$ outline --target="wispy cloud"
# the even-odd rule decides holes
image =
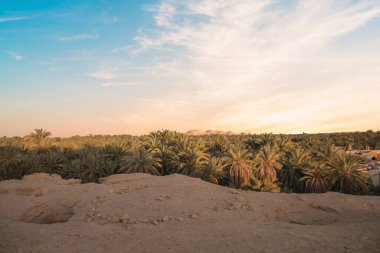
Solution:
[[[378,60],[380,56],[380,49],[366,47],[369,42],[363,38],[361,46],[353,48],[345,36],[359,29],[380,14],[380,3],[375,1],[315,1],[311,0],[297,1],[289,5],[287,1],[250,1],[242,0],[220,1],[208,1],[194,0],[184,2],[165,0],[158,5],[148,8],[153,12],[156,28],[143,31],[135,38],[139,44],[141,53],[164,49],[172,51],[170,58],[152,60],[153,64],[147,74],[156,76],[160,80],[167,80],[187,89],[192,92],[179,95],[185,102],[180,111],[198,118],[201,123],[214,128],[244,129],[248,131],[254,131],[270,125],[277,127],[271,131],[316,130],[316,126],[325,129],[321,122],[325,114],[341,115],[348,103],[354,103],[348,114],[360,113],[368,107],[376,108],[376,99],[371,90],[380,80],[380,76],[372,74],[380,70]],[[350,46],[350,52],[339,50],[339,43]],[[355,127],[364,127],[361,122],[353,121],[346,124]],[[367,99],[367,104],[357,96],[358,92]],[[196,118],[188,118],[183,121],[194,122]],[[145,111],[155,110],[146,105]],[[158,112],[157,121],[161,118]],[[380,128],[380,122],[375,126]]]
[[[36,16],[19,16],[15,17],[0,17],[0,22],[9,22],[22,20],[29,19],[34,17]]]
[[[130,82],[107,82],[100,85],[103,87],[115,87],[130,86],[134,86],[138,85],[138,83]]]
[[[84,73],[83,75],[85,76],[92,77],[105,80],[108,80],[116,78],[117,76],[114,72],[99,70],[100,71],[96,71],[88,73]]]
[[[5,52],[9,55],[17,61],[21,61],[23,58],[23,56],[18,53],[10,51],[7,51]]]
[[[85,34],[81,34],[66,36],[60,36],[58,39],[58,40],[63,41],[69,41],[86,40],[96,39],[100,36],[96,33],[97,34],[91,34],[83,33]]]

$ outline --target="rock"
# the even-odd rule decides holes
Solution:
[[[151,223],[155,225],[158,225],[159,223],[157,220],[153,220]]]
[[[115,223],[121,222],[120,221],[120,217],[116,216],[113,216],[112,218],[112,222]]]
[[[168,216],[166,216],[162,218],[162,222],[168,222],[170,220]]]
[[[125,214],[124,216],[123,214],[120,218],[121,221],[122,219],[122,221],[131,219],[131,217],[129,215]]]
[[[313,204],[312,202],[311,207],[322,210],[322,211],[331,212],[339,213],[339,211],[337,209],[327,206],[314,203]]]
[[[238,195],[236,194],[239,194],[239,191],[235,190],[230,190],[230,193]]]
[[[88,217],[88,219],[87,217],[85,221],[88,223],[92,221],[92,218]]]
[[[234,203],[227,209],[232,210],[237,210],[242,208],[242,203],[237,202],[235,203]]]
[[[195,214],[191,214],[190,217],[190,218],[195,219],[199,218],[199,215],[194,213]]]
[[[182,216],[181,218],[180,216],[177,220],[180,222],[184,221],[183,220]]]
[[[98,224],[103,225],[107,224],[107,221],[105,220],[100,220],[99,219]]]

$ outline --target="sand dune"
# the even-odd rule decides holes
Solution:
[[[80,184],[75,180],[63,180],[56,176],[49,176],[45,174],[27,176],[24,180],[12,180],[0,182],[0,252],[379,252],[380,244],[380,198],[372,196],[353,196],[330,192],[325,194],[293,194],[248,192],[214,185],[197,179],[179,175],[159,177],[144,174],[116,175],[102,179],[100,184]]]

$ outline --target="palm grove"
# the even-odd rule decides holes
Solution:
[[[380,132],[373,131],[349,133],[284,135],[267,134],[191,136],[167,130],[157,131],[140,137],[125,135],[112,136],[92,135],[83,137],[77,136],[66,138],[51,138],[51,133],[43,129],[36,129],[30,135],[23,137],[0,137],[0,180],[19,179],[25,175],[40,172],[60,174],[64,178],[78,178],[84,182],[97,182],[100,177],[123,173],[146,173],[163,176],[176,173],[197,177],[216,184],[255,191],[322,193],[328,191],[335,191],[353,194],[365,194],[374,190],[366,173],[361,172],[365,164],[361,158],[336,147],[346,147],[350,149],[380,148]]]

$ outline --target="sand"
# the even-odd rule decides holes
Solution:
[[[76,180],[63,180],[55,175],[35,174],[19,180],[0,181],[0,252],[127,252],[335,252],[380,252],[380,198],[375,196],[355,196],[330,192],[323,194],[296,194],[249,192],[215,185],[193,178],[180,175],[161,177],[144,174],[116,175],[101,180],[101,184],[81,184]]]

